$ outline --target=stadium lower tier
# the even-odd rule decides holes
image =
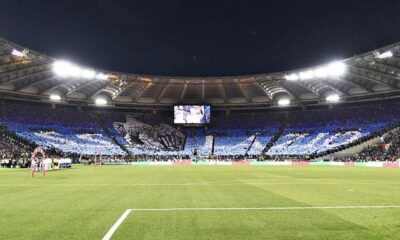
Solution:
[[[201,128],[184,128],[173,125],[172,120],[168,114],[157,113],[101,111],[87,110],[79,110],[74,107],[52,107],[45,105],[10,103],[0,103],[1,112],[0,124],[9,132],[28,144],[23,148],[26,152],[26,146],[39,146],[46,150],[51,150],[62,154],[89,155],[120,155],[187,156],[194,155],[207,156],[211,155],[224,156],[267,155],[271,156],[294,155],[315,155],[342,148],[380,134],[399,122],[400,110],[400,104],[395,102],[390,104],[378,104],[355,106],[339,106],[331,109],[300,111],[276,112],[262,112],[217,114],[213,117],[212,124]],[[2,140],[0,147],[0,153],[6,155],[12,148]]]

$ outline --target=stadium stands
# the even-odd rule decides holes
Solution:
[[[122,150],[112,142],[112,141],[96,123],[90,115],[90,113],[67,108],[61,108],[53,109],[48,106],[42,106],[19,104],[9,104],[1,106],[1,124],[5,125],[9,130],[15,132],[18,136],[43,147],[45,149],[57,149],[64,153],[94,154],[99,153],[107,155],[124,154]]]
[[[180,154],[185,155],[189,155],[193,154],[196,149],[199,155],[208,155],[212,154],[212,149],[214,138],[215,137],[211,134],[204,133],[204,131],[200,129],[196,129],[192,130],[189,130],[185,131],[186,135],[186,141],[184,149],[182,153]]]
[[[255,155],[259,154],[264,150],[266,145],[271,141],[272,137],[273,136],[267,135],[256,135],[258,134],[254,135],[255,138],[253,143],[251,146],[251,147],[248,152],[249,155]]]
[[[214,150],[214,154],[219,155],[244,155],[247,151],[254,139],[254,135],[250,136],[247,136],[244,132],[235,130],[228,132],[230,133],[226,136],[216,137],[216,140]]]
[[[200,128],[181,128],[173,125],[168,113],[157,113],[113,111],[78,110],[74,107],[52,107],[45,105],[14,103],[2,103],[0,123],[17,136],[32,145],[42,146],[47,151],[52,150],[60,154],[91,155],[99,154],[111,156],[115,155],[126,156],[156,156],[160,159],[170,156],[187,158],[195,152],[202,156],[216,155],[221,156],[235,156],[240,159],[247,155],[257,156],[266,151],[268,156],[290,156],[315,155],[343,148],[378,133],[392,124],[399,122],[400,110],[400,104],[393,101],[390,105],[379,104],[338,107],[330,109],[282,112],[240,112],[227,114],[221,113],[216,115],[210,125]],[[9,145],[2,142],[3,153],[10,152]]]
[[[25,141],[16,137],[12,133],[8,132],[5,126],[0,125],[0,161],[2,167],[15,167],[17,164],[23,166],[27,164],[30,154],[29,152],[30,148],[29,144]]]
[[[289,122],[283,134],[275,144],[268,152],[269,155],[308,155],[315,154],[338,148],[352,143],[361,138],[375,133],[395,122],[399,121],[400,112],[398,103],[394,103],[389,106],[383,105],[354,106],[352,107],[332,109],[328,111],[316,111],[294,112],[289,115]]]
[[[257,155],[262,152],[269,141],[278,130],[280,123],[284,116],[280,113],[275,113],[273,114],[260,112],[250,113],[235,113],[215,118],[215,123],[210,130],[215,132],[215,139],[214,154],[219,155],[242,155],[246,154]]]
[[[396,129],[389,132],[380,144],[373,146],[369,146],[355,156],[347,160],[360,161],[395,161],[399,159],[400,153],[400,129]]]

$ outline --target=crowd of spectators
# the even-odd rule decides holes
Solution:
[[[5,126],[0,125],[0,159],[1,167],[10,167],[8,168],[14,167],[14,168],[18,165],[25,168],[29,163],[30,150],[31,148],[27,142],[22,139],[20,139],[8,131]]]
[[[52,149],[56,152],[71,154],[89,154],[93,155],[100,152],[105,155],[116,155],[125,153],[120,147],[114,144],[112,140],[102,129],[94,119],[91,112],[76,109],[76,107],[66,107],[54,108],[47,105],[43,105],[11,103],[2,103],[0,107],[0,123],[6,126],[11,131],[15,133],[18,137],[23,138],[40,146],[46,150]]]
[[[351,158],[352,161],[396,161],[400,160],[400,129],[395,129],[386,134],[382,139],[380,143],[376,145],[370,146],[362,150],[362,151]]]
[[[291,156],[300,155],[316,156],[345,148],[370,137],[400,120],[400,103],[391,103],[390,105],[378,104],[329,109],[330,110],[320,110],[291,112],[288,116],[288,123],[282,135],[274,145],[269,150],[267,154],[272,156],[279,155],[287,155]]]
[[[183,128],[173,125],[173,118],[169,113],[118,111],[79,110],[75,107],[53,107],[46,105],[7,103],[0,103],[0,123],[16,136],[12,138],[0,138],[0,158],[21,158],[27,150],[24,146],[40,145],[48,152],[58,156],[73,155],[75,159],[93,155],[115,156],[119,159],[136,159],[144,156],[159,160],[190,159],[194,152],[203,157],[208,156],[224,159],[238,158],[237,159],[255,158],[267,151],[263,159],[279,160],[289,157],[295,157],[303,159],[310,159],[360,143],[389,129],[400,120],[400,103],[395,102],[390,104],[378,104],[303,111],[277,112],[247,112],[219,113],[214,115],[210,125],[200,128]],[[388,150],[380,155],[373,149],[360,154],[359,158],[367,159],[393,159],[398,153],[393,143],[387,143]],[[128,114],[130,118],[130,134],[121,135],[121,129],[115,129],[115,122],[127,127]],[[26,141],[25,145],[18,144],[8,139],[16,139]],[[168,147],[160,148],[148,147],[154,143]],[[177,140],[168,135],[172,132],[178,136]],[[145,135],[140,129],[144,129],[149,133]],[[8,156],[12,153],[22,156]],[[163,135],[157,134],[162,130]],[[135,130],[139,124],[141,128]]]

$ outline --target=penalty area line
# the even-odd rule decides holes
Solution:
[[[109,230],[103,238],[102,240],[110,240],[113,235],[118,228],[130,213],[133,210],[131,209],[127,209],[114,224]]]

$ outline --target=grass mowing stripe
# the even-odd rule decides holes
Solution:
[[[10,185],[4,185],[0,186],[0,188],[17,187],[23,188],[26,187],[53,188],[56,187],[151,187],[174,186],[191,187],[198,186],[226,186],[230,185],[230,186],[250,184],[251,185],[344,185],[341,183],[291,183],[293,184],[285,183],[277,183],[273,184],[269,183],[244,183],[238,184],[240,183],[236,184],[217,184],[199,185],[201,184],[191,185],[180,184],[172,185],[160,185],[126,184],[118,184],[112,185],[108,184],[80,185],[20,185],[16,186]],[[345,184],[354,185],[400,185],[400,183],[390,183],[386,184],[380,183],[347,183]]]
[[[307,184],[326,185],[324,184],[333,185],[351,184],[354,185],[400,185],[400,182],[389,182],[369,181],[371,182],[363,181],[339,181],[335,182],[333,181],[327,182],[319,181],[313,182],[309,181],[295,182],[289,183],[291,182],[251,182],[241,181],[243,182],[221,183],[214,183],[210,182],[204,183],[173,183],[169,184],[167,183],[163,184],[143,183],[136,183],[128,184],[124,183],[108,184],[109,183],[103,184],[43,184],[0,184],[0,187],[104,187],[133,186],[131,187],[139,186],[137,187],[144,186],[148,187],[155,186],[153,187],[162,186],[230,186],[247,184],[258,185],[302,185]]]
[[[125,219],[130,213],[133,210],[131,209],[127,209],[115,223],[106,234],[103,238],[103,240],[107,240],[111,239],[112,236]]]
[[[393,206],[312,206],[306,207],[308,206],[300,207],[251,207],[245,208],[247,207],[241,208],[151,208],[133,209],[129,209],[127,210],[136,211],[230,211],[253,210],[302,210],[325,209],[371,209],[394,208],[400,208],[400,205],[397,205]]]

